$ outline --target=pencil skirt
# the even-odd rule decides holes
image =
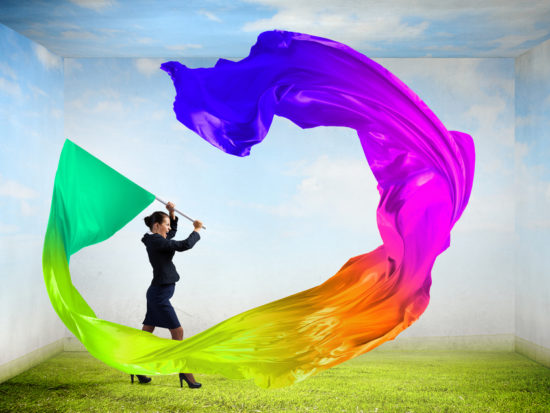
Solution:
[[[175,283],[160,285],[151,284],[148,289],[146,294],[147,302],[147,312],[143,324],[173,329],[181,326],[174,309],[169,300],[173,296],[175,289]]]

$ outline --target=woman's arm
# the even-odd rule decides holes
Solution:
[[[167,233],[167,237],[166,238],[170,240],[170,239],[174,238],[175,235],[177,231],[177,227],[178,217],[176,216],[173,217],[171,214],[170,219],[170,231]]]
[[[160,236],[157,236],[151,239],[151,243],[150,247],[154,250],[165,251],[184,251],[190,249],[200,240],[200,236],[197,231],[193,231],[187,239],[178,241],[170,239],[166,239]]]
[[[175,214],[175,204],[171,202],[166,203],[166,208],[169,212],[170,224],[170,230],[167,234],[166,238],[168,239],[172,239],[175,235],[177,231],[177,224],[178,218]]]

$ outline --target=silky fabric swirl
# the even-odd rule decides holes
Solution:
[[[473,179],[474,149],[471,136],[460,132],[448,131],[424,103],[403,83],[383,67],[345,45],[330,40],[299,33],[273,31],[262,33],[247,58],[237,62],[220,59],[213,68],[190,69],[177,62],[166,62],[160,67],[171,75],[177,92],[174,108],[177,118],[207,141],[229,154],[244,156],[266,136],[274,115],[286,117],[302,128],[321,126],[344,126],[356,129],[368,163],[377,180],[380,197],[376,221],[384,244],[372,252],[351,258],[337,273],[321,285],[244,312],[181,342],[160,338],[145,332],[97,318],[71,282],[68,264],[70,256],[81,248],[109,237],[153,201],[154,196],[126,179],[75,145],[67,143],[60,160],[44,248],[43,268],[46,285],[54,308],[64,322],[94,356],[127,373],[152,374],[170,374],[185,371],[222,374],[234,379],[251,378],[261,387],[281,387],[294,383],[372,349],[386,341],[393,339],[420,316],[428,305],[432,266],[437,256],[449,246],[450,231],[467,204]],[[87,205],[88,197],[96,197],[92,207]],[[110,197],[120,188],[121,196]],[[104,168],[113,172],[97,173]]]
[[[352,258],[331,278],[322,285],[275,302],[242,318],[259,327],[245,332],[247,337],[257,330],[261,345],[254,354],[278,355],[277,363],[287,364],[271,376],[280,383],[298,379],[363,353],[391,339],[418,319],[428,305],[432,267],[437,256],[449,246],[451,229],[467,205],[473,181],[475,154],[472,138],[468,134],[448,130],[420,98],[388,70],[344,44],[307,34],[270,30],[261,34],[247,58],[236,62],[220,58],[213,68],[192,69],[174,60],[160,66],[171,76],[177,93],[173,106],[177,119],[214,146],[230,154],[241,156],[249,156],[251,147],[265,139],[274,115],[287,118],[302,128],[322,126],[345,126],[356,130],[368,163],[377,181],[381,199],[377,211],[377,223],[384,244],[373,252]]]

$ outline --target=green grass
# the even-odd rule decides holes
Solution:
[[[250,381],[229,380],[217,375],[195,375],[204,386],[197,390],[179,387],[177,375],[153,377],[151,384],[130,384],[129,376],[109,367],[85,353],[62,353],[0,385],[0,412],[21,411],[44,412],[51,411],[74,412],[88,411],[97,412],[189,412],[200,411],[223,412],[493,412],[550,412],[550,370],[516,353],[491,352],[421,352],[373,351],[288,388],[269,390],[258,388]]]

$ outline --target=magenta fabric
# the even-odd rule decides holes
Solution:
[[[214,146],[232,155],[248,156],[252,146],[261,142],[267,134],[274,115],[287,118],[302,128],[322,126],[343,126],[356,130],[369,166],[377,180],[380,199],[376,218],[384,246],[368,254],[369,265],[354,270],[353,277],[359,277],[382,264],[385,269],[375,286],[369,286],[361,301],[370,305],[369,321],[378,316],[380,323],[364,324],[365,335],[357,339],[357,354],[394,337],[418,318],[428,305],[431,282],[431,271],[436,257],[449,246],[451,229],[466,207],[471,191],[474,173],[475,153],[472,137],[465,133],[447,130],[440,120],[414,92],[385,68],[344,44],[311,35],[284,31],[269,31],[260,34],[248,57],[236,62],[220,58],[214,67],[191,69],[176,61],[163,63],[161,68],[171,75],[177,94],[174,109],[177,119]],[[350,263],[359,263],[353,258],[341,271]],[[354,326],[354,335],[361,327]]]

